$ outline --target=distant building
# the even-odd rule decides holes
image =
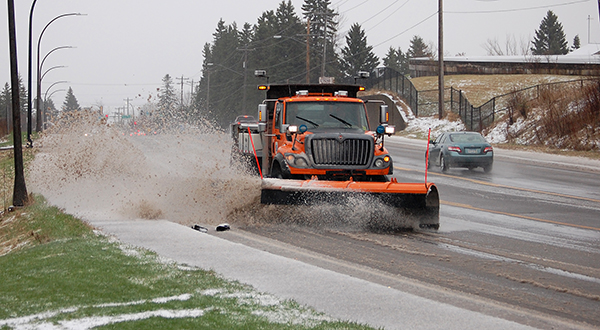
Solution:
[[[470,74],[547,74],[589,76],[600,76],[600,44],[589,44],[566,55],[554,55],[546,56],[540,55],[494,56],[452,57],[444,58],[445,75]],[[409,60],[410,77],[434,76],[438,75],[438,61],[427,58],[415,58]]]

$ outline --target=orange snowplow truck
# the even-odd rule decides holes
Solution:
[[[255,150],[263,157],[255,159],[262,171],[261,202],[265,204],[293,204],[346,203],[352,198],[366,198],[387,208],[392,208],[394,212],[385,212],[399,217],[398,224],[406,227],[408,217],[415,219],[410,227],[439,229],[439,200],[437,188],[433,183],[399,183],[389,176],[393,174],[393,161],[384,145],[384,136],[394,134],[394,127],[388,124],[388,105],[380,104],[379,125],[375,131],[369,129],[369,119],[365,102],[357,97],[357,92],[365,89],[357,85],[323,84],[278,84],[258,86],[266,92],[266,98],[258,108],[258,131],[261,141],[254,144],[262,146],[262,150]],[[389,226],[389,219],[384,219]],[[254,139],[257,134],[251,134]]]

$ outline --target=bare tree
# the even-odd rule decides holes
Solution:
[[[521,37],[518,41],[514,35],[507,34],[504,43],[500,42],[496,36],[492,39],[487,39],[486,43],[482,47],[487,51],[487,55],[494,56],[507,56],[524,55],[528,55],[530,51],[529,46],[529,40],[524,39]]]

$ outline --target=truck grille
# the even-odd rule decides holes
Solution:
[[[366,166],[372,153],[373,140],[367,139],[345,139],[341,141],[336,138],[319,138],[317,139],[312,139],[310,147],[311,147],[314,163],[317,165],[339,165],[362,166]]]

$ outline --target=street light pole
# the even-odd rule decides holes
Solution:
[[[41,40],[45,31],[49,26],[51,24],[58,19],[63,17],[72,16],[84,16],[80,13],[69,13],[67,14],[63,14],[58,16],[53,19],[48,23],[46,25],[40,34],[38,39],[37,50],[37,108],[38,110],[36,114],[36,132],[42,132],[42,127],[41,123],[42,119],[42,115],[40,111],[39,112],[41,100],[41,79],[40,75],[41,71],[40,58],[40,52]],[[66,46],[64,47],[59,47],[52,50],[51,52],[61,48],[73,48]],[[50,54],[49,52],[44,59]]]
[[[439,0],[439,9],[438,16],[439,14],[438,48],[438,87],[439,91],[438,108],[438,116],[441,121],[444,115],[444,62],[443,39],[443,0]]]
[[[47,124],[46,126],[47,119],[47,115],[48,105],[47,100],[52,97],[52,95],[58,92],[67,91],[66,89],[62,89],[54,90],[48,97],[48,93],[50,89],[53,86],[51,86],[46,90],[45,94],[44,99],[43,105],[44,103],[43,110],[43,128],[45,131]]]
[[[60,68],[66,68],[66,66],[55,66],[53,67],[52,67],[45,71],[42,75],[40,79],[43,80],[46,74],[52,70]]]
[[[15,171],[13,194],[13,206],[23,207],[28,200],[28,196],[25,181],[22,146],[21,127],[21,115],[19,91],[18,66],[17,59],[17,49],[15,19],[14,0],[8,0],[8,15],[9,37],[10,68],[11,74],[11,91],[13,111],[13,148]]]
[[[28,96],[27,113],[28,117],[27,130],[27,147],[32,147],[33,142],[31,137],[32,133],[32,106],[31,102],[32,82],[32,22],[34,9],[36,4],[37,0],[34,0],[31,6],[29,20],[29,24],[28,55]]]

